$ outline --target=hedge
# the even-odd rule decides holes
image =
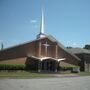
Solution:
[[[25,70],[26,69],[26,65],[22,64],[24,65],[18,64],[0,64],[0,70]]]
[[[60,69],[63,70],[72,70],[74,68],[81,68],[78,66],[60,66]]]

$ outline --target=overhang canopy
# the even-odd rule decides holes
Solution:
[[[41,57],[41,58],[34,56],[29,56],[29,57],[40,60],[41,61],[48,59],[55,60],[59,62],[59,61],[66,60],[66,58],[60,58],[58,59],[50,57]]]

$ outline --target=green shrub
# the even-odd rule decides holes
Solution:
[[[25,70],[26,66],[27,65],[22,64],[24,65],[18,64],[0,64],[0,70]]]
[[[60,70],[72,70],[74,68],[81,68],[78,66],[60,66]]]

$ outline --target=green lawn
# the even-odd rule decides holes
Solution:
[[[51,74],[47,74],[39,73],[31,72],[22,71],[18,72],[0,72],[0,78],[38,78],[51,77],[55,77]]]
[[[79,76],[90,76],[90,72],[81,72],[77,74],[81,75]]]
[[[77,74],[81,76],[90,76],[90,72],[85,72],[73,73],[65,71],[65,73],[63,70],[62,74]]]
[[[50,77],[48,78],[52,77],[56,77],[55,74],[55,73],[42,73],[32,72],[22,71],[18,71],[16,72],[0,72],[0,78],[46,78]],[[82,76],[90,76],[90,72],[86,72],[74,73],[66,72],[61,73],[63,74],[76,74]],[[58,74],[60,74],[60,73],[56,73]]]

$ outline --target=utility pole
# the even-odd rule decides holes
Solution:
[[[3,50],[4,44],[3,46],[3,42],[1,42],[0,46],[0,50]]]
[[[4,46],[2,42],[1,44],[1,49],[2,51]]]

